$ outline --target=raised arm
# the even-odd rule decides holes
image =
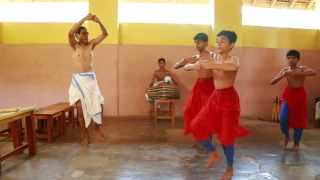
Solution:
[[[199,59],[195,57],[197,56],[191,56],[193,57],[184,58],[175,64],[174,67],[176,69],[178,69],[184,66],[189,63],[194,63],[198,61]]]
[[[102,34],[101,34],[97,37],[93,39],[93,45],[92,49],[93,48],[100,43],[108,36],[108,32],[105,26],[104,25],[97,16],[94,15],[93,17],[93,21],[99,24],[100,26],[100,27]]]
[[[88,14],[88,15],[81,19],[78,23],[74,24],[72,28],[70,30],[68,34],[69,44],[74,50],[75,48],[75,46],[77,42],[75,38],[75,34],[82,24],[87,20],[92,20],[93,17],[91,13]]]
[[[316,71],[307,67],[308,66],[304,66],[303,65],[302,70],[301,72],[297,72],[296,71],[295,76],[315,76],[316,75]]]
[[[288,68],[283,68],[285,69],[282,69],[278,75],[273,79],[271,81],[271,85],[273,85],[277,83],[279,81],[285,77],[286,77],[286,71],[288,71]]]
[[[193,64],[188,64],[184,66],[184,69],[188,71],[189,70],[195,70],[208,69],[224,71],[238,71],[240,64],[239,59],[235,57],[233,57],[221,64],[217,64],[214,60],[215,59],[210,59],[200,60],[197,62]]]

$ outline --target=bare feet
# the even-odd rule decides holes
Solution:
[[[81,141],[81,145],[86,146],[88,146],[89,142],[89,138],[84,138],[82,142]]]
[[[284,143],[284,147],[287,147],[288,143],[290,139],[289,137],[285,137]]]
[[[298,144],[296,144],[292,147],[294,148],[289,149],[294,152],[299,152],[300,150],[300,148]]]
[[[94,129],[95,136],[96,135],[100,136],[101,139],[105,139],[105,137],[103,133],[101,131],[99,127],[95,127],[95,131]]]
[[[209,159],[206,165],[205,166],[205,170],[207,170],[215,163],[219,162],[221,159],[221,158],[217,152],[215,151],[211,152],[209,154]]]
[[[227,168],[225,172],[220,179],[221,180],[231,180],[231,179],[233,175],[233,167],[231,166],[227,166]]]

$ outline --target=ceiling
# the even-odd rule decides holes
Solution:
[[[243,5],[246,6],[254,7],[275,8],[297,9],[304,10],[314,10],[315,6],[314,7],[315,1],[316,0],[243,0]],[[120,0],[123,2],[138,2],[159,3],[170,3],[189,4],[207,4],[211,1],[209,0]],[[86,2],[89,0],[4,0],[4,2]]]

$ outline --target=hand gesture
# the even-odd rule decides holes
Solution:
[[[93,16],[90,12],[86,17],[86,20],[93,20]]]
[[[287,76],[294,76],[294,71],[290,70],[288,70],[284,72],[284,75]]]
[[[100,23],[100,19],[95,15],[93,17],[93,21],[97,23]]]
[[[195,70],[200,70],[201,68],[200,61],[198,61],[198,62],[193,64],[189,63],[188,64],[184,66],[184,70],[188,71]]]
[[[196,61],[201,60],[195,56],[190,56],[192,57],[185,58],[185,61],[188,63],[195,63]]]

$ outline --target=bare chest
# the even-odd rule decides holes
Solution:
[[[164,71],[165,72],[160,72],[162,71],[158,72],[157,71],[156,76],[158,80],[160,79],[161,80],[165,78],[165,77],[169,75],[169,73]]]
[[[72,58],[73,56],[73,60],[78,61],[91,61],[93,57],[93,53],[91,49],[87,48],[83,48],[79,47],[81,48],[77,48],[75,52],[74,51]]]

